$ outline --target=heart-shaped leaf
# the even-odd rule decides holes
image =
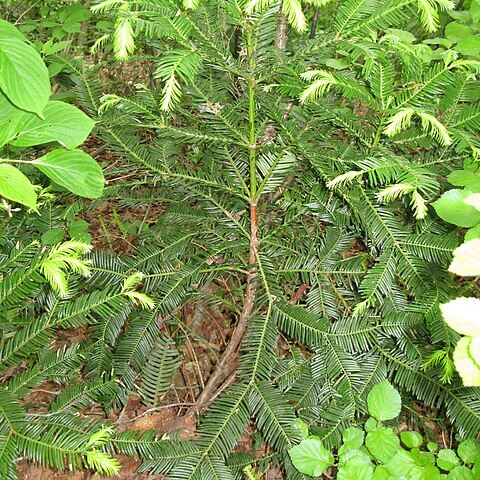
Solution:
[[[327,450],[326,450],[319,438],[315,436],[311,436],[308,438],[303,440],[300,444],[293,447],[288,451],[293,464],[300,472],[313,477],[319,476],[326,472],[329,466],[334,463],[334,456]]]
[[[383,421],[392,419],[399,415],[401,408],[401,398],[397,390],[386,380],[372,387],[367,399],[369,413],[379,421]]]

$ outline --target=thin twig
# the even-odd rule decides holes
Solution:
[[[310,39],[314,39],[316,31],[318,21],[319,13],[319,9],[315,7],[311,27],[309,37]]]
[[[210,400],[210,403],[212,403],[219,397],[221,393],[235,383],[237,373],[235,370],[221,385],[217,390]]]
[[[229,342],[219,362],[216,364],[215,369],[202,392],[198,398],[196,404],[187,413],[192,414],[201,411],[211,403],[215,391],[217,387],[221,382],[224,376],[224,372],[227,365],[235,355],[241,343],[247,328],[249,319],[253,311],[256,294],[255,278],[256,274],[255,264],[258,252],[258,214],[256,201],[251,198],[250,205],[250,237],[249,260],[251,267],[247,276],[247,284],[246,288],[243,308],[237,325],[234,330]]]
[[[191,406],[195,404],[191,403],[179,402],[180,403],[176,403],[165,405],[159,406],[151,408],[140,414],[132,418],[126,420],[122,420],[118,419],[114,424],[120,424],[131,423],[151,413],[159,411],[170,408],[182,407],[187,406]]]

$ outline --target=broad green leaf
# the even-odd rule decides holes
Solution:
[[[478,23],[480,20],[480,0],[473,0],[470,5],[470,12],[474,23]]]
[[[466,227],[472,227],[480,223],[480,212],[473,206],[465,204],[464,200],[472,195],[473,191],[453,189],[446,192],[436,201],[432,203],[438,215],[444,220],[455,225]]]
[[[17,28],[12,24],[3,19],[0,19],[0,35],[3,36],[10,37],[14,37],[26,43],[27,39],[23,34],[22,34],[18,28]]]
[[[455,366],[462,379],[465,386],[480,386],[480,337],[473,337],[465,336],[460,339],[456,346],[453,356]]]
[[[45,55],[52,55],[59,52],[63,50],[70,44],[71,44],[71,40],[54,43],[53,38],[43,45],[42,49],[42,53]]]
[[[325,65],[326,65],[336,70],[342,70],[349,67],[351,65],[350,64],[347,60],[343,59],[332,59],[334,58],[325,60]]]
[[[456,21],[449,23],[445,28],[445,37],[453,42],[457,42],[466,36],[469,36],[473,33],[471,28]]]
[[[309,431],[308,426],[301,418],[297,418],[294,424],[294,428],[301,433],[300,434],[300,435],[302,439],[306,439],[308,437]]]
[[[470,35],[466,36],[459,41],[458,42],[455,48],[458,52],[464,55],[469,56],[480,58],[480,37],[477,35]]]
[[[474,463],[472,470],[475,476],[475,478],[479,478],[480,476],[480,455],[478,455]]]
[[[0,163],[0,196],[12,201],[19,203],[36,210],[37,195],[29,179],[19,170],[13,166],[5,163]]]
[[[467,439],[459,444],[457,448],[457,453],[463,462],[469,464],[473,464],[480,453],[480,447],[475,441],[471,439]]]
[[[382,463],[385,463],[396,454],[397,451],[401,449],[398,437],[390,428],[383,427],[372,430],[368,433],[365,440],[365,444],[373,456]]]
[[[69,235],[74,239],[86,243],[91,243],[92,239],[92,235],[86,231],[90,224],[84,220],[78,220],[73,223],[68,230]],[[306,437],[309,434],[307,433]]]
[[[400,473],[405,476],[407,476],[411,469],[414,467],[415,463],[407,451],[400,449],[385,463],[385,466],[389,472],[393,475],[397,475]]]
[[[439,470],[436,466],[432,465],[430,465],[425,467],[425,475],[423,479],[421,480],[439,480],[442,478]]]
[[[473,192],[480,191],[480,175],[471,171],[467,170],[458,170],[454,171],[447,176],[448,181],[455,186],[461,186],[465,187]]]
[[[419,447],[414,447],[409,451],[410,455],[415,461],[417,465],[426,466],[431,465],[435,465],[435,456],[431,453],[420,451]]]
[[[356,449],[360,448],[363,444],[365,435],[364,431],[359,428],[353,427],[349,427],[342,432],[343,444],[344,446],[348,446],[348,448],[352,448]]]
[[[327,471],[328,467],[334,463],[334,457],[323,445],[319,437],[311,436],[308,438],[303,440],[300,444],[293,447],[288,451],[293,464],[298,471],[305,474],[313,477],[322,475],[323,473]]]
[[[415,465],[409,470],[408,475],[408,480],[426,480],[425,472],[425,468],[422,466]]]
[[[480,224],[479,224],[474,227],[470,228],[466,233],[464,238],[465,242],[475,239],[480,239]]]
[[[416,37],[411,32],[404,30],[393,28],[388,28],[385,30],[388,34],[396,36],[399,40],[400,40],[404,42],[412,44],[412,43],[416,42]]]
[[[65,235],[65,230],[61,228],[51,228],[43,233],[41,237],[41,240],[42,244],[47,245],[56,245],[56,244],[61,242],[63,239]]]
[[[464,466],[457,466],[450,471],[447,478],[449,480],[477,480],[472,471],[468,467]]]
[[[0,90],[0,124],[2,131],[5,127],[3,126],[13,118],[20,110],[12,104],[4,94]],[[4,134],[0,131],[0,142],[4,135]]]
[[[375,469],[372,479],[373,480],[390,480],[391,476],[387,469],[382,465],[378,465]]]
[[[368,432],[378,427],[378,421],[372,417],[371,417],[369,418],[368,418],[364,425],[364,428],[365,432]]]
[[[463,335],[474,336],[480,336],[480,299],[468,297],[460,297],[445,304],[440,305],[440,309],[445,322],[454,330]]]
[[[454,450],[448,449],[442,449],[438,452],[437,461],[437,465],[442,469],[447,471],[451,470],[459,464],[459,460]]]
[[[81,242],[90,244],[92,241],[92,235],[88,232],[83,230],[81,231],[77,231],[71,232],[69,229],[69,234],[73,240],[81,241]]]
[[[18,119],[28,113],[15,107],[2,92],[0,89],[0,148],[4,145],[14,136],[16,127],[18,123]]]
[[[3,92],[14,105],[24,110],[38,114],[41,117],[50,95],[51,90],[49,76],[47,68],[38,52],[31,46],[25,43],[15,36],[10,36],[0,35],[0,88]]]
[[[454,250],[454,255],[453,260],[449,268],[449,271],[458,275],[465,276],[476,276],[480,275],[480,239],[475,238],[467,241]]]
[[[401,398],[397,390],[392,386],[388,380],[384,380],[384,381],[374,386],[369,393],[367,399],[369,413],[379,421],[383,421],[392,419],[398,416],[401,410]]]
[[[58,11],[58,18],[61,23],[73,23],[75,22],[80,23],[92,17],[92,13],[89,9],[84,6],[80,4],[75,4],[60,8]]]
[[[436,452],[438,449],[438,444],[435,442],[430,441],[430,442],[427,443],[427,449],[431,452]]]
[[[371,463],[371,456],[368,451],[367,447],[360,447],[360,449],[354,448],[345,448],[341,454],[340,450],[347,446],[344,443],[339,450],[339,460],[338,465],[343,465],[355,457],[360,458],[365,463]]]
[[[74,106],[60,101],[49,101],[43,112],[44,117],[43,121],[35,115],[26,113],[18,119],[16,129],[18,133],[14,140],[8,143],[20,147],[27,147],[56,141],[68,149],[72,149],[83,143],[90,133],[96,123],[80,110]]]
[[[104,186],[104,178],[102,170],[98,164],[91,156],[80,150],[70,150],[56,149],[37,159],[31,162],[43,173],[56,183],[63,186],[73,193],[88,198],[97,198],[102,195]]]
[[[374,468],[372,462],[367,458],[366,462],[365,457],[359,456],[355,456],[347,462],[344,465],[340,466],[337,474],[337,480],[372,480]]]
[[[411,448],[417,447],[421,446],[423,442],[423,438],[422,437],[418,432],[414,431],[405,431],[400,434],[401,440],[406,447]]]

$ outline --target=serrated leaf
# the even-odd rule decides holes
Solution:
[[[319,437],[311,436],[300,443],[300,444],[293,447],[288,451],[293,464],[300,472],[313,477],[319,476],[326,472],[329,466],[334,463],[334,457],[323,445]]]
[[[337,475],[337,480],[371,480],[373,476],[374,469],[373,465],[369,459],[366,460],[364,456],[354,456],[343,465],[339,467]]]
[[[36,210],[37,195],[30,181],[21,171],[9,164],[1,163],[0,166],[0,196]]]
[[[474,474],[468,467],[464,466],[457,466],[450,471],[448,476],[447,479],[450,480],[478,480],[475,476]]]
[[[405,431],[400,434],[401,441],[402,441],[404,445],[408,448],[420,447],[423,443],[423,439],[421,435],[417,432],[413,431]]]
[[[372,430],[378,427],[378,421],[372,417],[371,417],[369,418],[368,418],[364,425],[364,429],[367,433]]]
[[[392,386],[388,380],[384,380],[384,381],[374,386],[369,393],[367,399],[369,413],[378,420],[383,421],[392,419],[399,415],[401,408],[401,398],[397,390]]]
[[[472,56],[480,59],[480,38],[477,34],[473,35],[466,36],[459,40],[455,48],[455,50],[466,56]]]
[[[437,465],[442,469],[448,471],[452,469],[458,465],[459,460],[454,450],[448,449],[442,449],[438,452],[437,461]]]
[[[37,159],[31,162],[43,173],[56,183],[63,186],[73,193],[88,198],[97,198],[102,195],[105,181],[102,170],[98,164],[91,156],[80,150],[70,150],[56,149]]]
[[[365,443],[371,454],[378,460],[383,463],[385,463],[393,457],[400,448],[400,442],[398,437],[390,428],[382,427],[371,430],[366,436]]]
[[[348,448],[352,448],[357,449],[363,445],[365,436],[365,432],[359,428],[353,427],[349,427],[342,432],[343,444],[344,446],[348,446]]]
[[[438,449],[438,444],[435,442],[428,442],[427,445],[427,449],[431,452],[436,452]]]
[[[480,453],[480,447],[475,441],[471,439],[467,439],[460,443],[457,449],[457,453],[463,462],[469,464],[473,464]]]
[[[385,466],[391,475],[397,475],[400,471],[402,475],[407,476],[412,468],[414,467],[415,463],[414,461],[407,451],[400,449],[385,463]]]

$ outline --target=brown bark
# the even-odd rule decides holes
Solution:
[[[286,48],[288,37],[288,25],[286,17],[282,11],[282,6],[280,9],[277,26],[274,44],[276,48],[280,49],[285,50]]]
[[[257,204],[252,198],[250,201],[250,239],[249,256],[250,270],[246,277],[247,282],[243,308],[238,321],[229,342],[206,385],[193,407],[189,409],[188,414],[192,415],[203,410],[217,397],[216,390],[226,377],[232,376],[232,370],[229,365],[234,360],[247,328],[249,319],[252,314],[254,306],[256,290],[255,282],[256,272],[255,263],[256,265],[258,250],[258,215]]]

